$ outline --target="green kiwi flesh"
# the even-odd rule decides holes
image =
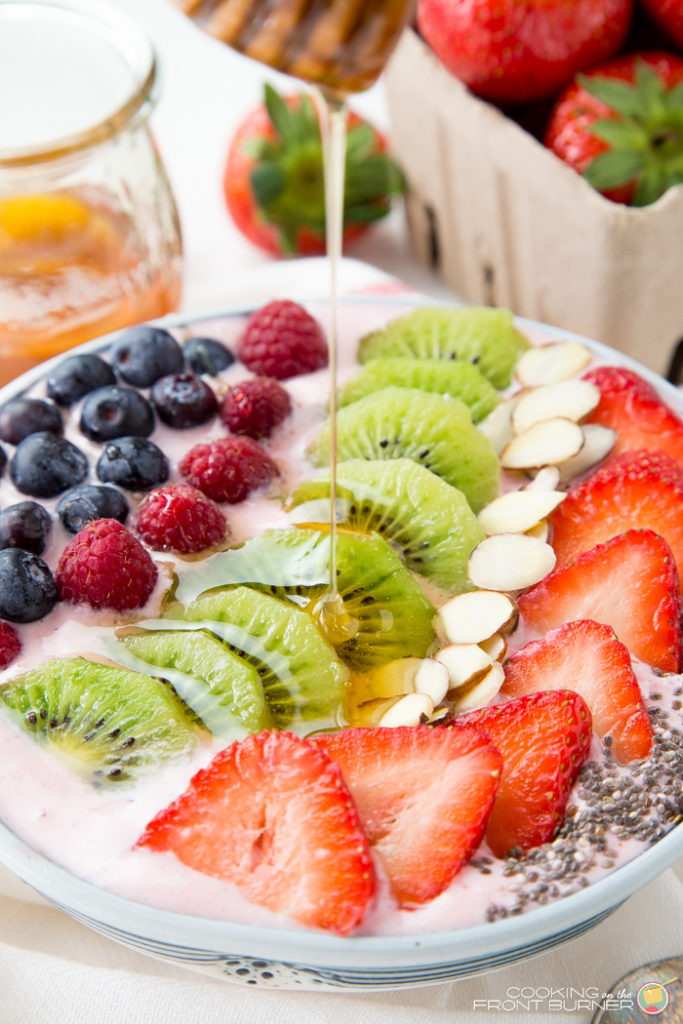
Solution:
[[[337,588],[350,621],[358,623],[353,636],[341,638],[325,632],[325,619],[316,614],[320,599],[328,592],[330,542],[328,530],[292,528],[266,531],[237,548],[215,554],[191,585],[206,585],[217,578],[225,582],[257,587],[273,595],[271,599],[284,598],[310,613],[348,667],[358,671],[404,656],[424,656],[434,642],[434,609],[395,551],[380,536],[341,530],[337,532]]]
[[[439,359],[456,359],[473,362],[496,389],[501,390],[510,384],[514,367],[521,354],[529,347],[529,341],[515,328],[513,314],[506,310],[484,307],[423,307],[393,321],[383,329],[367,334],[359,343],[358,359],[361,364],[379,357],[405,357]]]
[[[341,387],[338,398],[339,409],[388,386],[410,387],[457,397],[467,405],[474,423],[480,423],[496,406],[500,400],[498,392],[473,363],[456,360],[424,359],[402,357],[392,358],[375,358],[365,364],[355,376]]]
[[[245,586],[221,587],[202,594],[185,606],[178,603],[169,607],[166,618],[141,623],[146,629],[205,629],[256,668],[259,675],[274,727],[303,731],[336,724],[348,677],[347,670],[337,658],[333,649],[322,637],[310,616],[289,602]],[[209,558],[202,569],[214,560]]]
[[[121,668],[90,662],[82,658],[55,658],[22,675],[14,678],[0,688],[0,699],[30,736],[59,756],[94,784],[133,782],[146,773],[157,770],[162,761],[190,753],[199,735],[191,717],[170,687],[156,679]]]
[[[206,728],[214,734],[233,738],[241,725],[243,732],[254,733],[273,726],[259,675],[254,666],[233,652],[213,636],[199,631],[141,631],[119,637],[119,660],[126,657],[125,666],[140,672],[165,678],[198,717]]]
[[[468,556],[485,535],[463,493],[409,458],[383,461],[358,459],[337,464],[337,505],[339,521],[362,533],[377,532],[398,551],[409,569],[450,593],[457,593],[472,589],[467,570]],[[288,508],[295,509],[299,522],[330,522],[330,481],[327,475],[299,485],[288,500]]]
[[[337,418],[337,455],[339,462],[353,459],[384,460],[407,457],[427,468],[464,493],[475,514],[498,494],[500,469],[498,458],[490,442],[473,424],[467,406],[457,399],[412,388],[388,387],[339,410]],[[323,426],[309,448],[308,455],[315,466],[329,465],[330,441],[330,421]]]

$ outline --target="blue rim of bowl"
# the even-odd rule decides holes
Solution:
[[[673,827],[663,838],[585,888],[547,904],[495,922],[440,931],[341,937],[304,929],[257,926],[183,914],[127,899],[82,879],[40,853],[0,822],[0,862],[27,884],[68,913],[89,923],[98,923],[129,938],[142,937],[166,947],[290,961],[294,959],[304,968],[341,968],[351,966],[365,974],[403,969],[417,970],[427,965],[473,964],[500,954],[503,964],[527,956],[530,946],[537,952],[582,932],[581,926],[591,927],[683,856],[683,822]],[[635,359],[576,333],[521,317],[514,317],[517,325],[548,340],[573,340],[587,345],[597,358],[635,370],[676,406],[683,403],[681,392]],[[63,352],[0,388],[0,403],[34,386],[55,365],[72,353],[100,351],[126,332],[122,329]],[[150,322],[169,330],[181,330],[215,321],[247,316],[257,305],[237,304],[198,314],[173,314]],[[340,300],[344,306],[357,305],[415,308],[426,305],[454,305],[411,292],[379,295],[346,295]],[[324,296],[301,300],[308,305],[328,304]]]

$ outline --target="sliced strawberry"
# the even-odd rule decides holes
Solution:
[[[380,856],[396,899],[403,906],[419,905],[437,896],[463,867],[481,841],[499,781],[501,757],[485,736],[473,729],[417,727],[355,728],[317,737],[315,741],[338,764],[356,804],[373,852]]]
[[[591,711],[593,725],[598,737],[611,737],[611,750],[617,762],[626,763],[647,757],[652,747],[652,728],[632,666],[628,649],[618,639],[610,626],[590,620],[575,620],[548,632],[542,639],[529,642],[504,663],[505,679],[501,692],[505,696],[516,697],[544,690],[571,689],[583,697]]]
[[[601,400],[587,421],[601,424],[617,431],[618,438],[612,454],[627,450],[648,449],[666,450],[677,462],[683,464],[683,420],[660,397],[655,389],[643,378],[633,371],[622,367],[602,366],[587,372],[584,376],[598,387],[601,393]]]
[[[456,723],[473,724],[486,733],[503,756],[503,769],[499,788],[486,830],[486,839],[494,854],[501,857],[518,848],[524,851],[551,840],[562,823],[569,794],[591,745],[591,714],[582,697],[568,689],[531,694],[503,704],[488,707],[457,717]]]
[[[664,672],[679,672],[681,665],[681,603],[678,574],[670,545],[651,530],[629,530],[583,553],[570,564],[559,567],[520,596],[518,603],[523,620],[527,625],[541,633],[575,619],[590,618],[609,625],[634,656]]]
[[[171,851],[190,868],[235,884],[251,900],[302,923],[345,935],[362,920],[374,888],[374,871],[366,839],[359,824],[358,815],[337,766],[322,751],[307,741],[285,732],[263,732],[230,745],[192,779],[186,791],[150,822],[136,845],[160,851]]]
[[[565,499],[552,515],[552,543],[560,565],[569,562],[579,554],[626,530],[634,528],[652,529],[670,544],[679,572],[683,577],[683,467],[665,452],[625,452],[609,460],[586,480],[569,491]]]

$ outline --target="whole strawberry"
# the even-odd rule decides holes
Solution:
[[[417,21],[422,36],[447,68],[479,96],[504,105],[515,104],[551,95],[563,87],[575,73],[615,54],[625,39],[632,15],[633,0],[418,0]]]
[[[274,300],[251,314],[238,345],[239,358],[253,373],[281,380],[320,369],[326,366],[328,361],[328,349],[323,331],[319,323],[299,304],[290,300]]]
[[[265,101],[253,110],[239,126],[230,146],[223,179],[224,194],[228,210],[237,227],[251,242],[275,255],[312,255],[325,253],[325,205],[323,179],[323,154],[318,120],[310,98],[302,92],[283,97],[266,85]],[[373,222],[385,216],[390,210],[392,197],[403,190],[403,178],[396,164],[387,154],[385,139],[368,123],[351,112],[347,124],[344,209],[344,243],[350,242],[365,233]]]
[[[261,446],[249,437],[235,436],[197,444],[185,455],[179,466],[180,472],[187,481],[214,501],[234,504],[242,501],[254,490],[266,485],[279,473],[275,462]]]
[[[225,517],[219,507],[198,489],[186,484],[164,486],[150,492],[139,509],[136,519],[136,530],[148,546],[156,550],[168,550],[183,554],[195,553],[220,543],[226,535],[227,527]]]
[[[70,542],[61,555],[56,574],[56,579],[61,599],[76,604],[85,604],[95,609],[130,610],[143,606],[153,591],[157,577],[157,567],[138,539],[115,519],[100,519],[87,524]]]
[[[649,52],[623,56],[597,66],[587,73],[576,78],[556,102],[547,125],[544,144],[579,173],[595,188],[612,201],[640,206],[652,203],[669,188],[683,181],[683,59],[664,52]]]
[[[220,410],[220,415],[223,422],[233,434],[244,434],[258,440],[268,437],[288,416],[292,408],[290,395],[275,379],[264,377],[256,377],[244,381],[230,388],[224,396]]]
[[[641,0],[642,4],[652,15],[657,22],[678,46],[683,48],[683,5],[680,0]]]

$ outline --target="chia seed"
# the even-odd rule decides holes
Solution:
[[[608,871],[617,865],[619,840],[637,840],[647,849],[683,820],[683,731],[670,720],[665,710],[655,706],[649,710],[654,736],[652,752],[647,759],[628,766],[619,766],[611,754],[610,745],[605,737],[605,757],[602,763],[592,760],[585,763],[578,775],[575,791],[578,802],[568,806],[563,824],[552,841],[523,853],[512,852],[503,860],[502,875],[511,881],[508,888],[514,898],[505,904],[490,904],[486,911],[486,921],[494,922],[586,887],[590,884],[589,873],[593,869]],[[479,858],[480,872],[484,858]]]

